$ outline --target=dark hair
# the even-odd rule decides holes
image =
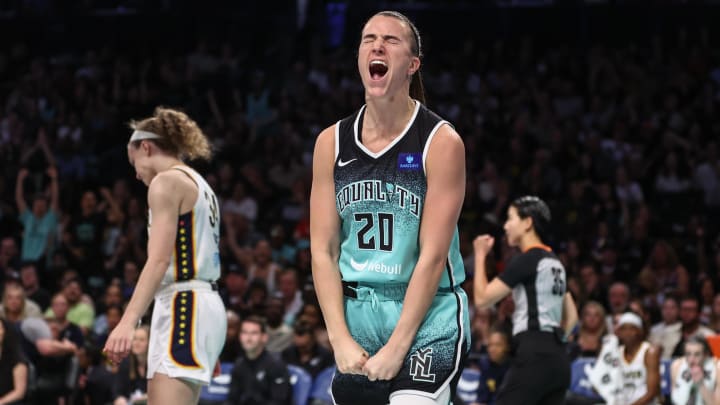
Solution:
[[[694,335],[692,336],[687,338],[685,342],[686,346],[688,344],[698,344],[702,346],[704,354],[707,356],[712,356],[712,352],[708,342],[706,338],[699,335]]]
[[[20,337],[17,330],[11,323],[1,318],[0,321],[4,330],[4,335],[1,347],[2,352],[1,352],[4,359],[9,364],[14,364],[23,361],[23,356],[21,350],[22,350]]]
[[[511,204],[511,206],[516,208],[519,217],[523,219],[530,217],[533,221],[533,229],[541,240],[545,241],[549,235],[549,229],[551,218],[550,210],[547,204],[537,196],[524,196],[514,200]]]
[[[417,28],[408,17],[401,13],[396,11],[381,11],[374,16],[383,16],[395,18],[408,25],[412,33],[411,50],[413,55],[421,59],[423,57],[421,36]],[[424,87],[420,70],[416,71],[411,80],[409,92],[409,96],[425,104],[426,102]]]
[[[294,323],[294,334],[297,335],[304,335],[308,334],[313,335],[313,329],[311,325],[306,321],[302,320],[300,320]]]
[[[266,319],[262,317],[257,315],[251,315],[241,320],[241,324],[247,322],[256,324],[260,326],[261,331],[263,334],[267,332],[267,324]]]
[[[698,296],[691,294],[686,294],[688,295],[683,296],[679,303],[681,306],[682,302],[688,301],[692,301],[693,302],[697,305],[697,309],[700,310],[702,306],[701,300]]]

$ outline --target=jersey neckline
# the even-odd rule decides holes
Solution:
[[[353,128],[354,139],[356,144],[364,153],[373,158],[376,159],[382,156],[402,139],[403,139],[411,127],[414,123],[420,108],[421,103],[417,100],[413,100],[415,104],[415,108],[411,117],[400,135],[398,136],[381,150],[377,152],[373,152],[363,145],[360,140],[359,127],[359,122],[365,111],[366,105],[363,105],[356,116]]]

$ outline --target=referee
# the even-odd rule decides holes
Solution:
[[[551,219],[550,211],[546,203],[534,196],[524,196],[513,201],[508,209],[504,228],[509,246],[520,248],[521,253],[512,259],[503,273],[488,283],[484,260],[494,244],[494,238],[488,235],[480,235],[474,241],[475,262],[474,301],[476,308],[485,308],[493,305],[512,291],[515,305],[513,316],[513,360],[498,393],[496,404],[501,405],[530,404],[555,405],[564,403],[565,394],[570,382],[570,364],[565,352],[564,339],[577,321],[577,311],[571,295],[566,292],[566,275],[564,267],[549,247],[542,240]]]

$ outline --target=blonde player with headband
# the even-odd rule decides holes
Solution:
[[[224,306],[218,294],[215,282],[220,276],[219,252],[218,247],[220,218],[215,194],[201,175],[183,163],[182,159],[209,158],[210,148],[207,140],[195,122],[182,112],[158,107],[153,116],[130,124],[134,131],[128,144],[129,161],[136,171],[136,177],[148,186],[149,222],[148,258],[129,303],[120,322],[110,335],[104,349],[111,361],[118,362],[129,354],[135,328],[154,297],[155,303],[152,317],[148,359],[148,401],[150,405],[165,404],[197,404],[201,385],[208,384],[225,340],[226,319]]]

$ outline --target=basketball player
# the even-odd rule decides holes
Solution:
[[[514,357],[497,395],[496,404],[503,405],[530,404],[556,405],[564,403],[565,394],[570,382],[570,363],[565,353],[564,340],[577,321],[577,311],[572,297],[566,290],[566,274],[563,266],[549,246],[543,244],[542,238],[547,230],[551,217],[549,207],[540,199],[531,195],[515,199],[510,205],[504,227],[508,245],[519,248],[522,253],[512,259],[503,273],[488,284],[484,260],[494,244],[494,238],[488,235],[479,235],[474,242],[475,260],[474,303],[478,309],[491,306],[512,292],[515,305],[513,316],[513,341]]]
[[[425,107],[420,73],[421,41],[417,29],[403,14],[388,11],[378,13],[368,20],[362,31],[357,61],[365,92],[366,104],[353,114],[323,131],[317,139],[314,156],[311,201],[311,243],[314,281],[338,368],[331,389],[337,404],[449,404],[459,374],[462,357],[468,351],[469,327],[466,296],[460,288],[464,275],[456,226],[464,195],[465,179],[464,147],[460,137],[449,124]]]
[[[152,117],[130,124],[134,130],[128,145],[129,161],[136,171],[136,177],[148,186],[149,224],[148,257],[132,297],[119,324],[110,335],[104,349],[111,361],[118,362],[127,355],[130,349],[134,330],[154,296],[155,302],[152,318],[148,358],[148,398],[150,404],[197,404],[201,384],[208,384],[224,342],[226,325],[225,308],[218,294],[215,282],[220,274],[218,246],[220,220],[217,201],[214,193],[201,175],[183,163],[182,159],[209,158],[210,152],[208,141],[195,122],[182,112],[158,107]]]
[[[673,361],[671,368],[671,395],[672,403],[678,405],[720,405],[720,386],[717,379],[720,374],[720,363],[713,357],[706,339],[700,336],[693,336],[685,342],[684,356]]]

